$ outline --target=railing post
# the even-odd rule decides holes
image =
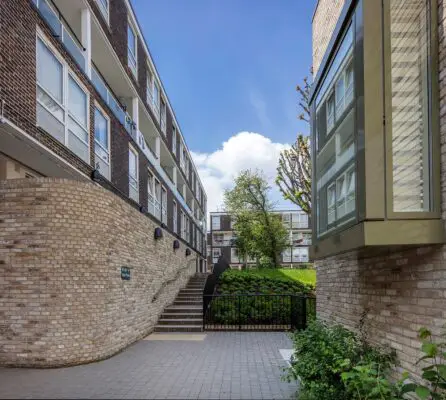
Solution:
[[[241,295],[237,295],[238,299],[238,316],[239,326],[239,330],[240,332],[242,328],[241,325],[242,325],[241,322]]]

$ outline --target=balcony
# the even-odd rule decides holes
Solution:
[[[81,43],[62,16],[55,4],[50,0],[32,0],[40,14],[49,26],[52,31],[54,36],[62,43],[68,52],[74,59],[81,69],[85,72],[86,66],[86,62],[84,54],[85,50]]]

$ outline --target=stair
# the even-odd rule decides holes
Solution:
[[[197,274],[191,277],[185,288],[181,289],[172,304],[165,308],[158,321],[158,323],[155,327],[155,332],[202,332],[203,289],[208,274]]]

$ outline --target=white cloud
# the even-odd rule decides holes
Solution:
[[[242,170],[249,169],[262,169],[273,190],[271,192],[272,198],[282,204],[286,204],[274,183],[279,156],[281,151],[289,146],[288,144],[276,143],[272,142],[269,138],[257,133],[247,132],[240,132],[233,136],[223,143],[221,148],[211,153],[199,153],[191,152],[194,161],[208,198],[207,205],[208,211],[217,211],[223,207],[223,196],[224,190],[232,187],[234,179]]]

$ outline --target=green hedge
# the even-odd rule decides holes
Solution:
[[[236,294],[240,293],[245,294],[247,293],[252,294],[312,294],[313,290],[313,287],[291,279],[265,276],[260,276],[248,271],[228,270],[222,274],[217,290],[218,294]]]

